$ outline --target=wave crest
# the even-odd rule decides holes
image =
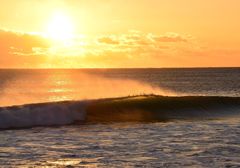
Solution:
[[[200,96],[171,97],[151,95],[147,95],[143,96],[134,96],[130,97],[114,98],[84,101],[71,101],[47,103],[35,104],[0,108],[0,129],[18,128],[40,126],[66,125],[78,122],[104,122],[147,121],[162,121],[176,119],[215,119],[235,116],[240,114],[240,97],[222,97]]]

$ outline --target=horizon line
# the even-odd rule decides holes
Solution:
[[[102,67],[90,68],[92,67],[84,68],[0,68],[0,70],[71,70],[88,69],[218,69],[223,68],[221,69],[228,68],[240,68],[240,66],[234,66],[230,67],[226,66],[227,67],[221,66],[213,66],[211,67],[128,67],[124,68],[122,67],[118,67],[106,68]]]

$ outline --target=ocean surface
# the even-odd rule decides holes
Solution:
[[[41,70],[0,70],[0,167],[240,167],[240,68],[188,68],[186,69],[111,69]]]

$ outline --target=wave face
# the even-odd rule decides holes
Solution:
[[[234,116],[240,114],[240,97],[222,97],[196,96],[176,97],[154,96],[146,96],[142,97],[134,97],[104,100],[96,102],[87,108],[87,112],[86,121],[101,121],[105,122],[110,121],[163,121],[175,119],[215,119],[225,117],[229,117]]]
[[[240,97],[222,97],[200,96],[170,97],[162,96],[148,95],[146,96],[137,96],[94,100],[88,101],[71,101],[35,104],[0,108],[0,129],[19,128],[24,128],[38,126],[44,126],[65,125],[77,123],[112,122],[120,122],[139,121],[143,122],[162,121],[184,119],[190,120],[201,119],[216,119],[230,117],[237,117],[240,113]]]

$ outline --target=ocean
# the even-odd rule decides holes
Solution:
[[[178,68],[154,69],[46,69],[36,70],[24,69],[14,70],[4,69],[0,70],[0,167],[7,167],[240,167],[240,68]]]

